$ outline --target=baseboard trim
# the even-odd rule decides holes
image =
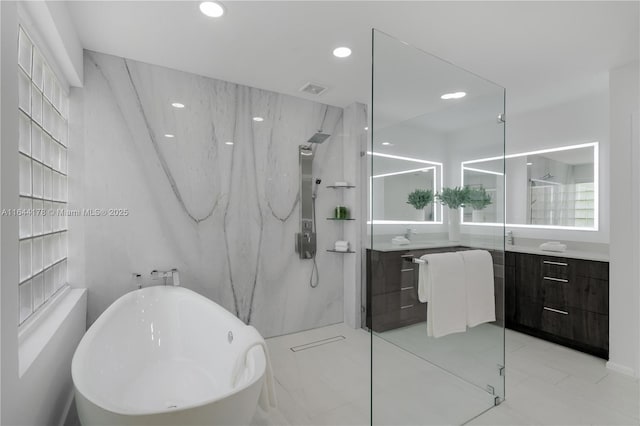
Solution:
[[[635,372],[632,368],[625,366],[609,361],[607,361],[606,366],[606,368],[619,373],[635,378],[636,376]]]

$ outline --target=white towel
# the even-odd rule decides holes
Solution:
[[[464,264],[461,256],[456,253],[439,253],[426,255],[421,258],[427,262],[420,265],[418,293],[420,302],[428,302],[427,311],[427,336],[440,337],[448,334],[466,331],[467,317],[467,312]]]
[[[545,242],[540,245],[539,248],[540,249],[544,251],[561,252],[565,252],[567,248],[567,245],[559,242]]]
[[[237,344],[242,344],[244,348],[240,353],[231,376],[231,385],[234,389],[238,384],[245,370],[247,362],[247,358],[250,350],[257,346],[261,347],[264,353],[266,363],[264,380],[258,402],[260,406],[263,410],[267,411],[271,408],[277,408],[277,401],[275,387],[275,381],[271,364],[268,348],[264,340],[254,327],[250,326],[246,326],[247,335]]]
[[[495,312],[494,279],[493,268],[493,261],[490,253],[485,250],[458,251],[464,261],[464,266],[466,277],[467,309],[467,326],[473,327],[486,322],[496,321]]]

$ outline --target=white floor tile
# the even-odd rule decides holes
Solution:
[[[423,339],[425,331],[418,327],[396,330],[384,339],[374,336],[372,358],[370,334],[363,330],[353,330],[342,323],[319,329],[268,339],[277,385],[279,408],[268,412],[258,410],[250,426],[303,425],[370,425],[371,402],[373,397],[373,425],[460,425],[472,418],[469,425],[640,425],[640,393],[638,381],[606,369],[603,360],[510,330],[506,330],[506,402],[477,416],[492,406],[492,396],[482,389],[426,361],[423,356],[445,361],[446,367],[480,383],[493,375],[494,360],[502,352],[482,338],[498,340],[499,328],[475,328],[475,334],[436,342]],[[344,340],[297,352],[289,348],[338,335],[345,336]],[[371,359],[373,363],[373,377],[371,373]]]

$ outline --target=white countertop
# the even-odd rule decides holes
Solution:
[[[562,257],[598,261],[609,262],[609,253],[588,251],[574,250],[569,249],[564,252],[554,252],[541,250],[537,247],[510,245],[505,246],[505,251],[534,254],[538,255]]]
[[[437,241],[411,241],[411,244],[401,245],[393,244],[390,242],[378,242],[374,244],[374,250],[385,252],[394,251],[398,251],[415,250],[437,248],[441,248],[461,246],[465,246],[467,245],[461,242]]]
[[[409,244],[405,245],[396,245],[389,242],[378,242],[374,244],[374,250],[385,252],[442,248],[459,246],[499,250],[503,248],[486,241],[477,242],[467,241],[454,242],[446,241],[413,241]],[[574,250],[569,249],[564,252],[558,252],[544,251],[535,246],[511,245],[505,245],[505,251],[531,254],[579,259],[608,262],[609,258],[608,253],[602,252]]]

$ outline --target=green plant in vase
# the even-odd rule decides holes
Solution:
[[[426,220],[426,214],[425,207],[434,202],[434,195],[433,191],[429,190],[419,189],[415,189],[414,191],[408,194],[407,204],[411,205],[420,212],[419,220]]]
[[[478,223],[484,222],[484,212],[481,211],[492,203],[491,197],[483,187],[478,188],[471,188],[469,192],[469,200],[467,204],[469,206],[473,209],[472,212],[472,222]]]
[[[469,200],[470,189],[467,187],[464,188],[460,187],[454,187],[452,188],[443,188],[441,193],[436,194],[437,200],[444,205],[450,209],[456,210],[461,207],[464,207]]]
[[[466,205],[469,205],[472,209],[477,210],[481,210],[493,203],[491,197],[483,187],[469,189],[469,196]]]
[[[468,187],[460,188],[462,187],[456,187],[452,188],[443,188],[441,193],[436,194],[437,200],[442,204],[448,207],[449,211],[448,221],[449,231],[449,240],[453,242],[460,241],[460,213],[458,209],[465,206],[465,204],[469,202],[470,190]]]

